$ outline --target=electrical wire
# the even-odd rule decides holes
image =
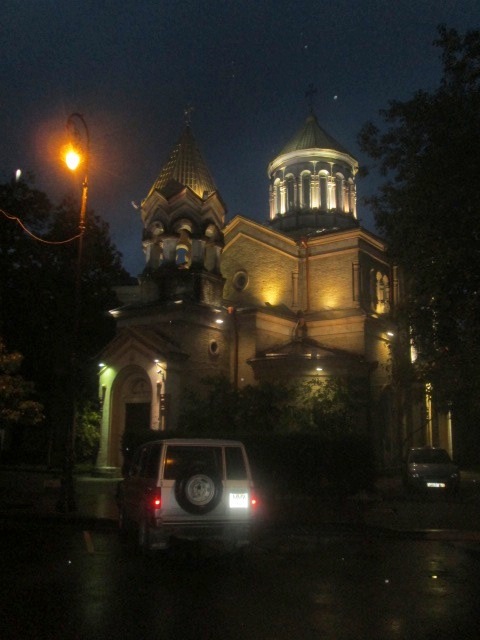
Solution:
[[[69,243],[79,238],[84,234],[84,230],[72,237],[65,240],[59,241],[50,241],[35,235],[24,225],[21,219],[7,212],[0,208],[0,213],[2,213],[6,218],[19,224],[20,227],[31,237],[35,240],[42,243],[52,245],[60,245]]]

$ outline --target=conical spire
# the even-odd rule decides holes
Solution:
[[[217,190],[210,173],[199,151],[189,125],[188,122],[178,142],[172,150],[170,155],[153,186],[151,191],[156,190],[162,192],[173,182],[188,187],[200,197],[204,199]]]

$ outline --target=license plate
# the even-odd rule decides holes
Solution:
[[[427,482],[427,487],[434,488],[445,488],[445,483],[437,482]]]
[[[248,493],[229,493],[229,504],[230,508],[235,509],[248,509]]]

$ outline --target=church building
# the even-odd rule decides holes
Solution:
[[[181,428],[179,421],[185,391],[200,388],[201,380],[209,376],[225,375],[236,388],[269,380],[300,380],[338,376],[355,378],[365,396],[365,411],[359,417],[359,428],[370,433],[380,462],[388,466],[398,453],[398,437],[391,390],[391,342],[396,336],[390,317],[399,295],[398,275],[388,262],[385,243],[358,223],[356,207],[357,160],[322,128],[313,112],[269,164],[265,193],[266,210],[269,202],[269,223],[263,224],[239,215],[225,224],[226,207],[197,146],[189,121],[141,206],[145,267],[137,286],[120,288],[121,307],[111,311],[117,321],[117,334],[102,354],[99,385],[103,413],[100,450],[97,463],[101,468],[122,466],[121,442],[123,433],[141,426],[160,431]]]

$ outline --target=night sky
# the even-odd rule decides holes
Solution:
[[[185,0],[176,2],[164,0],[30,0],[20,1],[3,0],[0,9],[1,62],[0,67],[0,180],[11,179],[18,168],[35,173],[36,185],[56,200],[74,189],[72,177],[60,162],[60,148],[65,136],[67,115],[80,111],[88,125],[91,140],[89,206],[110,224],[111,237],[123,255],[125,268],[135,276],[144,266],[141,242],[142,227],[138,211],[131,205],[144,199],[182,131],[185,107],[193,105],[192,130],[231,217],[239,213],[262,222],[268,218],[268,192],[267,165],[303,123],[309,112],[305,91],[311,82],[317,89],[314,106],[320,124],[357,158],[362,166],[367,160],[358,149],[357,136],[362,124],[375,118],[391,99],[407,100],[419,89],[435,89],[440,77],[439,50],[432,45],[440,22],[462,31],[480,27],[480,4],[478,0],[338,0],[334,2],[323,0]],[[376,188],[373,177],[358,181],[359,216],[364,226],[374,231],[372,218],[360,199]]]

